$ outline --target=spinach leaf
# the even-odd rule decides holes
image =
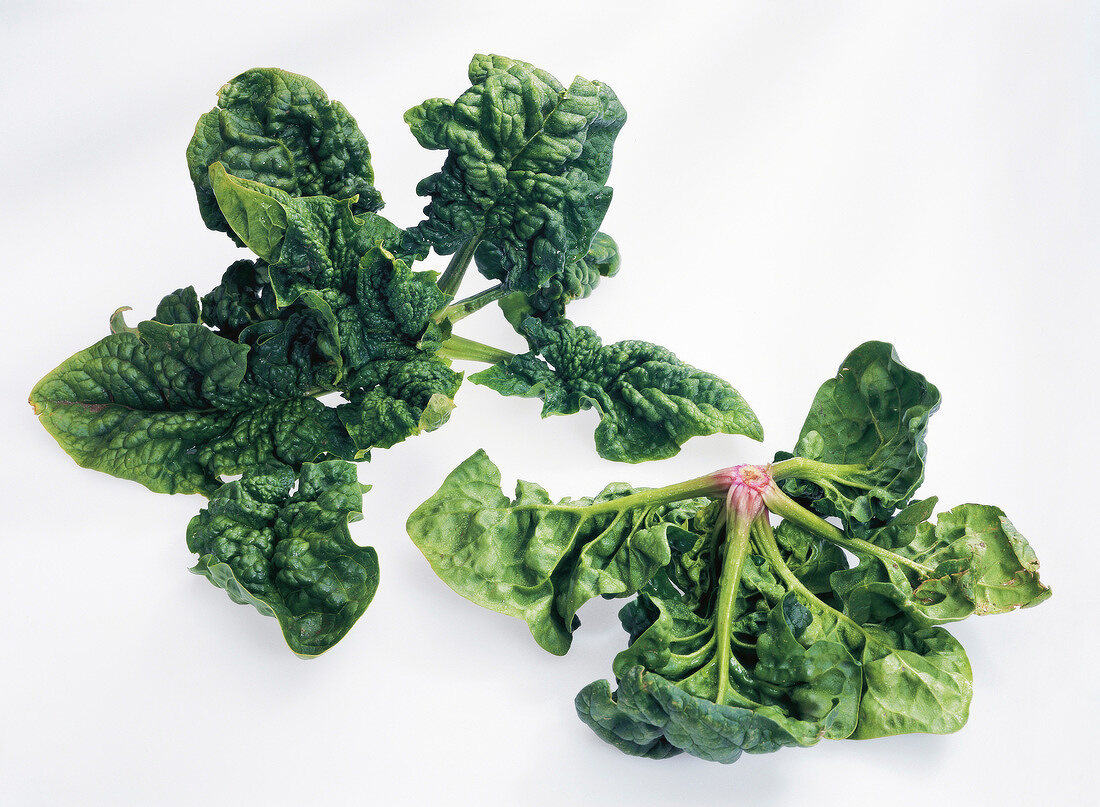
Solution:
[[[333,408],[326,407],[309,394],[310,387],[323,381],[329,367],[320,356],[304,356],[305,366],[292,366],[284,354],[276,365],[250,359],[250,346],[230,341],[197,324],[166,325],[148,320],[137,327],[138,333],[115,333],[67,360],[36,385],[29,398],[42,424],[80,465],[142,483],[156,493],[211,493],[221,484],[220,475],[242,473],[253,465],[273,460],[295,467],[326,454],[350,458],[355,449]],[[287,326],[298,331],[311,329],[312,321],[303,318]],[[256,356],[273,354],[275,346],[266,344]]]
[[[599,231],[593,239],[588,251],[583,257],[566,266],[565,270],[529,297],[516,293],[522,298],[528,301],[532,312],[541,318],[563,317],[566,304],[574,300],[588,297],[597,286],[602,278],[615,276],[620,268],[621,260],[617,244],[611,237]]]
[[[1051,595],[1039,579],[1036,554],[997,507],[966,503],[932,520],[936,500],[910,501],[923,476],[926,420],[940,401],[934,386],[899,362],[890,344],[868,343],[852,352],[838,376],[819,390],[799,443],[800,453],[768,465],[740,465],[667,487],[640,491],[615,485],[593,500],[566,500],[555,505],[539,486],[520,482],[514,502],[499,492],[499,472],[483,458],[466,463],[409,521],[410,533],[451,587],[474,602],[525,617],[544,648],[565,652],[539,635],[551,619],[561,637],[576,609],[549,610],[575,559],[585,556],[572,542],[578,536],[598,547],[607,531],[591,539],[586,527],[614,507],[620,530],[635,508],[652,508],[662,539],[639,575],[612,589],[585,592],[634,597],[619,613],[629,644],[613,661],[614,681],[592,682],[574,700],[578,715],[597,735],[628,754],[663,759],[683,752],[719,763],[827,739],[863,739],[911,732],[952,733],[967,722],[973,674],[964,649],[939,623],[1033,606]],[[556,373],[535,364],[528,377],[510,381],[523,394],[540,386],[548,402],[563,400]],[[515,581],[540,583],[541,609],[533,614],[507,604]],[[561,324],[528,316],[523,325],[536,338]],[[595,350],[562,364],[568,368],[597,365]],[[533,351],[492,369],[540,361]],[[840,516],[839,528],[821,514]],[[608,502],[608,490],[625,494]],[[850,569],[846,550],[858,560]]]
[[[226,269],[219,285],[201,298],[201,321],[231,340],[237,341],[244,330],[250,325],[280,318],[279,308],[270,280],[266,263],[254,260],[238,260]]]
[[[761,596],[747,587],[732,625],[721,626],[714,610],[701,614],[685,607],[673,594],[662,600],[656,589],[646,591],[623,611],[624,624],[636,617],[626,609],[655,608],[656,618],[615,661],[617,688],[613,693],[607,681],[597,681],[581,691],[576,700],[579,715],[596,733],[631,754],[668,756],[683,751],[710,761],[733,762],[743,753],[769,753],[785,746],[810,746],[822,739],[849,737],[856,727],[861,683],[860,665],[834,626],[819,624],[797,597],[788,593],[773,604],[753,602]],[[614,726],[624,724],[647,741],[632,748]],[[717,642],[729,642],[730,652],[721,654]],[[762,619],[752,618],[762,605]],[[747,563],[760,563],[754,555]]]
[[[211,168],[212,186],[241,238],[267,262],[267,274],[278,306],[298,303],[317,313],[326,326],[331,352],[338,353],[339,387],[348,391],[349,403],[338,407],[339,414],[357,448],[389,447],[420,431],[443,425],[462,377],[436,356],[444,335],[430,317],[449,300],[436,286],[434,272],[415,272],[382,245],[399,248],[406,234],[375,214],[354,215],[348,203],[324,197],[296,199],[275,190],[228,175],[218,164]]]
[[[957,621],[973,614],[993,614],[1036,605],[1050,596],[1050,589],[1039,580],[1036,553],[998,507],[974,504],[963,504],[939,515],[934,525],[930,520],[936,502],[934,498],[911,504],[893,520],[870,535],[869,542],[915,564],[903,565],[883,556],[855,549],[860,564],[853,569],[834,572],[830,585],[844,601],[845,611],[857,620],[889,618],[900,611],[930,623]]]
[[[620,615],[632,638],[631,646],[615,658],[616,691],[605,681],[594,682],[577,696],[578,713],[598,734],[630,754],[667,756],[678,750],[713,761],[734,762],[742,752],[766,753],[784,746],[809,746],[821,739],[865,738],[910,732],[950,733],[965,723],[971,692],[971,668],[961,647],[945,630],[923,627],[900,614],[883,623],[859,624],[814,595],[792,574],[774,537],[757,536],[754,541],[766,543],[760,554],[749,554],[736,581],[727,572],[715,577],[717,589],[694,606],[672,586],[649,586]],[[718,604],[733,600],[736,606],[724,614]]]
[[[331,101],[317,84],[305,77],[277,69],[253,69],[239,75],[220,90],[216,108],[201,116],[187,150],[187,162],[203,219],[209,228],[234,235],[235,229],[227,222],[208,177],[210,165],[221,162],[232,175],[273,187],[291,196],[327,196],[348,200],[357,214],[381,209],[383,199],[375,188],[367,141],[346,109],[338,102]]]
[[[670,559],[667,534],[669,513],[661,499],[622,485],[610,485],[595,497],[553,503],[542,486],[518,481],[514,500],[507,497],[500,488],[500,472],[483,451],[478,451],[450,473],[439,490],[412,513],[406,525],[410,536],[443,581],[455,591],[481,606],[526,620],[536,641],[545,649],[560,656],[569,649],[573,631],[581,624],[575,615],[582,604],[596,596],[626,596],[634,593]]]
[[[561,276],[552,280],[532,296],[519,292],[513,292],[501,298],[499,302],[503,314],[516,331],[523,334],[523,322],[531,316],[550,321],[563,318],[566,305],[573,300],[589,296],[602,278],[617,275],[621,262],[617,245],[609,236],[599,231],[594,238],[588,253],[581,259],[569,265]]]
[[[759,422],[740,394],[724,380],[683,363],[667,349],[642,341],[624,341],[605,346],[595,332],[562,319],[548,323],[529,316],[522,325],[532,350],[477,373],[470,380],[504,394],[543,399],[542,416],[573,413],[595,407],[601,418],[595,433],[596,448],[601,457],[617,461],[636,462],[673,457],[690,437],[716,433],[739,434],[759,440],[763,435]]]
[[[474,56],[469,87],[456,101],[429,100],[405,116],[423,146],[448,151],[442,170],[419,185],[431,199],[424,222],[408,229],[382,218],[367,141],[348,112],[310,79],[277,69],[249,69],[221,88],[216,107],[200,117],[186,154],[202,220],[255,255],[229,265],[215,288],[201,296],[189,285],[164,296],[151,319],[131,328],[121,307],[110,318],[110,336],[66,361],[35,385],[30,399],[42,423],[77,462],[166,493],[200,493],[213,499],[203,519],[235,508],[270,515],[301,503],[284,482],[315,467],[350,469],[333,462],[368,460],[372,448],[386,448],[448,422],[463,375],[450,367],[454,360],[484,361],[503,377],[526,363],[556,378],[557,412],[599,406],[602,418],[596,441],[605,455],[633,461],[672,455],[688,437],[720,430],[758,433],[755,419],[733,389],[643,342],[603,347],[595,336],[562,320],[567,302],[585,296],[619,268],[618,245],[598,230],[612,195],[606,184],[615,140],[626,114],[608,86],[578,78],[568,87],[530,64],[496,56]],[[598,498],[571,506],[588,535],[562,545],[544,641],[564,653],[576,609],[591,596],[633,593],[665,559],[658,511],[619,504],[624,518],[607,521],[605,504],[635,494],[611,487]],[[309,627],[267,569],[259,578],[234,566],[237,549],[225,548],[205,571],[235,597],[278,615],[293,647],[306,655],[340,637],[361,610],[322,608],[321,623]],[[453,333],[455,322],[498,300],[508,316],[546,322],[545,338],[526,359]],[[452,299],[474,258],[483,273],[500,282],[461,301]],[[566,370],[567,353],[596,349],[601,365],[591,377]],[[308,525],[276,520],[264,528],[312,545]],[[454,257],[442,273],[411,268],[433,248]],[[365,608],[374,586],[352,597]],[[344,399],[335,406],[318,400],[330,392]]]
[[[200,322],[200,303],[196,292],[193,286],[188,286],[165,296],[158,305],[153,320],[167,325],[180,324],[194,324]]]
[[[470,88],[453,102],[436,97],[406,112],[405,119],[422,147],[449,151],[441,171],[421,181],[416,192],[431,197],[424,220],[414,233],[441,254],[451,254],[467,243],[475,243],[477,266],[486,277],[501,280],[509,290],[533,294],[556,278],[568,288],[567,269],[587,254],[611,200],[611,189],[606,186],[614,141],[627,116],[611,88],[579,77],[567,88],[548,73],[529,64],[499,56],[476,55],[469,65]]]
[[[784,483],[785,490],[825,516],[839,516],[849,525],[883,522],[908,501],[923,481],[928,419],[940,406],[940,392],[921,375],[902,365],[891,345],[880,342],[868,342],[855,349],[843,362],[835,378],[824,382],[816,394],[793,454],[778,453],[777,458],[802,457],[799,479]]]
[[[379,582],[376,550],[354,544],[347,527],[348,521],[361,519],[363,489],[358,483],[354,464],[338,460],[302,465],[299,479],[289,466],[268,463],[251,467],[240,479],[224,484],[212,494],[208,506],[193,518],[187,529],[187,548],[201,556],[193,571],[206,577],[215,585],[226,590],[233,602],[253,605],[262,614],[276,617],[289,647],[300,656],[311,657],[326,651],[344,636],[370,603]]]

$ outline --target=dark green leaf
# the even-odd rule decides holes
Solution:
[[[662,725],[651,723],[643,713],[633,707],[634,698],[614,698],[608,681],[598,680],[583,688],[575,698],[575,707],[579,716],[599,737],[627,754],[654,759],[665,759],[682,753],[682,749],[678,748],[665,739]]]
[[[200,321],[200,304],[194,287],[190,286],[166,295],[158,305],[153,320],[167,325],[180,324],[194,324]]]
[[[207,173],[211,165],[221,162],[233,176],[262,183],[295,197],[324,196],[352,200],[352,208],[357,214],[382,208],[382,198],[374,187],[368,143],[342,104],[330,102],[321,88],[308,78],[276,69],[253,69],[242,74],[220,89],[217,107],[201,116],[187,151],[187,161],[203,218],[209,228],[232,233],[214,196]]]
[[[602,457],[618,461],[635,462],[672,457],[689,438],[716,433],[739,434],[762,440],[760,423],[738,392],[722,379],[686,364],[665,348],[641,341],[625,341],[606,346],[590,328],[577,327],[565,319],[549,323],[528,317],[522,328],[533,349],[472,376],[471,380],[504,394],[542,398],[542,416],[573,413],[594,407],[602,419],[595,433],[597,450]]]
[[[526,63],[502,57],[477,55],[469,66],[470,88],[454,102],[434,98],[408,111],[404,118],[423,147],[449,151],[441,172],[422,180],[416,192],[431,197],[426,219],[415,232],[441,254],[451,254],[470,239],[480,240],[475,259],[485,276],[505,281],[509,289],[531,294],[567,272],[567,267],[585,257],[610,202],[612,190],[606,186],[614,140],[625,121],[625,112],[614,93],[605,85],[577,77],[567,89],[548,73]]]
[[[242,330],[254,323],[277,319],[279,315],[279,308],[269,280],[266,264],[249,260],[242,260],[234,263],[226,270],[220,284],[201,299],[202,321],[228,338],[236,340]]]
[[[377,359],[404,360],[437,350],[439,337],[430,317],[450,299],[437,288],[433,272],[414,272],[388,249],[401,249],[406,233],[375,214],[354,215],[348,203],[324,197],[297,199],[262,185],[234,178],[216,165],[210,170],[215,190],[229,220],[243,240],[270,265],[265,269],[279,307],[301,302],[330,325],[330,336],[348,366],[346,372],[352,376],[366,364]],[[266,211],[274,203],[279,213],[274,217]]]
[[[594,238],[587,254],[580,259],[568,265],[562,273],[554,277],[531,297],[531,304],[535,311],[562,315],[566,304],[573,300],[588,297],[598,284],[601,278],[614,276],[618,272],[621,261],[617,245],[611,237],[599,231]]]
[[[517,291],[499,300],[501,309],[512,326],[521,333],[524,320],[529,316],[551,321],[563,317],[566,305],[573,300],[588,297],[598,284],[601,278],[616,275],[621,264],[617,244],[608,236],[601,232],[596,234],[588,253],[583,258],[568,265],[562,274],[553,278],[533,295],[527,295]]]
[[[302,387],[314,380],[316,367],[291,365],[274,338],[263,346],[271,361],[255,361],[257,351],[218,336],[201,325],[143,322],[138,333],[116,333],[70,358],[37,384],[29,399],[44,426],[80,465],[140,482],[156,492],[210,493],[220,485],[220,475],[242,473],[253,465],[273,459],[295,467],[329,452],[343,457],[355,451],[335,412],[306,394]]]
[[[461,375],[454,372],[439,358],[425,356],[407,361],[373,361],[356,379],[356,386],[350,394],[350,402],[337,407],[338,414],[354,443],[362,449],[373,447],[388,448],[410,436],[437,428],[446,422],[453,407],[453,398],[461,382]]]
[[[368,606],[379,583],[376,550],[353,543],[346,524],[361,517],[363,489],[358,483],[354,464],[336,460],[302,466],[297,491],[290,493],[296,476],[292,469],[279,465],[256,465],[239,479],[219,487],[208,504],[191,522],[187,530],[187,548],[201,556],[193,570],[227,591],[233,602],[254,605],[262,614],[277,617],[290,649],[302,656],[318,656],[342,638]]]

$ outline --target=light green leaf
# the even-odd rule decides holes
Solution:
[[[1033,550],[998,507],[965,503],[939,515],[934,525],[931,521],[935,498],[911,504],[889,523],[867,536],[871,543],[927,569],[923,574],[910,566],[865,552],[856,552],[860,562],[856,568],[832,574],[831,585],[844,602],[845,609],[856,621],[883,620],[901,611],[929,624],[956,621],[974,614],[982,615],[1008,612],[1018,607],[1031,607],[1047,599],[1052,592],[1039,580],[1039,563]]]
[[[261,258],[269,262],[278,256],[288,224],[284,206],[275,196],[276,191],[263,184],[234,177],[228,173],[219,161],[209,165],[209,185],[216,201],[217,206],[231,231],[247,246]]]
[[[409,535],[447,586],[478,605],[526,620],[538,644],[554,654],[565,654],[578,623],[576,611],[594,596],[626,596],[638,590],[669,558],[666,511],[625,485],[610,485],[595,498],[552,502],[541,486],[520,481],[511,500],[500,489],[500,472],[481,450],[454,469],[438,491],[413,512],[407,523]]]
[[[972,693],[972,673],[966,653],[957,640],[941,628],[916,629],[901,621],[902,630],[869,625],[862,628],[866,638],[861,660],[864,679],[864,692],[860,701],[858,726],[850,739],[866,739],[908,733],[950,733],[961,729],[967,721]]]
[[[803,474],[801,480],[786,480],[783,485],[789,494],[807,501],[822,515],[842,517],[846,524],[883,522],[908,501],[923,481],[928,419],[940,406],[940,392],[921,375],[902,365],[891,344],[870,341],[856,348],[843,362],[836,377],[825,382],[818,391],[802,428],[794,455],[821,463],[847,466],[836,474]],[[776,459],[792,456],[780,453]]]

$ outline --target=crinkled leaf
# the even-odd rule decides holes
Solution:
[[[280,307],[299,301],[331,324],[331,339],[339,345],[350,375],[371,360],[407,358],[421,350],[420,343],[439,338],[426,333],[432,328],[431,315],[450,299],[437,288],[434,273],[414,272],[389,250],[401,250],[406,233],[375,214],[354,215],[348,203],[324,197],[297,199],[265,186],[232,177],[217,165],[211,168],[212,183],[229,220],[243,240],[270,265],[265,270]],[[278,208],[278,228],[270,224],[272,217],[265,212],[272,203]],[[434,344],[424,345],[432,353]]]
[[[448,297],[436,286],[434,273],[412,271],[406,263],[382,248],[372,248],[361,258],[353,295],[355,303],[346,310],[345,315],[355,320],[348,326],[348,334],[355,334],[358,341],[345,338],[345,348],[352,366],[357,367],[376,359],[401,359],[435,354],[445,335],[432,320],[432,315],[447,303]]]
[[[609,236],[601,232],[596,235],[586,256],[568,266],[561,276],[555,278],[533,295],[514,292],[503,297],[498,303],[505,317],[518,332],[523,333],[523,322],[530,316],[550,321],[562,318],[567,304],[573,300],[589,296],[599,282],[600,278],[613,276],[618,272],[620,261],[617,245]]]
[[[437,428],[446,422],[453,407],[453,398],[461,382],[462,375],[454,372],[440,358],[425,357],[406,361],[374,361],[368,366],[372,374],[369,378],[361,373],[357,380],[362,383],[350,393],[350,402],[337,407],[338,414],[354,443],[364,449],[372,447],[388,448],[412,435]]]
[[[891,344],[869,341],[852,352],[842,364],[836,377],[825,382],[819,389],[801,431],[794,455],[824,463],[854,466],[834,478],[816,478],[812,480],[785,480],[783,485],[787,492],[805,501],[824,516],[840,516],[848,525],[886,521],[897,508],[905,505],[923,481],[928,418],[940,406],[940,392],[921,375],[902,365]],[[777,458],[792,456],[780,453]]]
[[[599,283],[601,278],[614,276],[620,268],[621,259],[616,242],[605,233],[597,232],[586,255],[566,266],[563,272],[553,278],[528,298],[532,309],[540,317],[564,315],[565,305],[574,300],[588,297]]]
[[[200,321],[200,306],[197,294],[193,286],[189,286],[185,288],[179,289],[164,297],[158,305],[153,320],[167,325],[180,324],[194,324]]]
[[[44,426],[80,465],[139,482],[157,492],[210,493],[220,485],[220,475],[245,472],[250,466],[273,459],[295,467],[328,453],[343,457],[355,451],[334,411],[303,392],[321,370],[310,365],[294,367],[275,339],[255,348],[224,339],[200,325],[143,322],[138,333],[115,333],[69,359],[37,383],[29,399]]]
[[[279,306],[297,304],[309,308],[326,324],[333,352],[340,362],[340,386],[348,391],[349,403],[339,407],[340,417],[358,448],[389,447],[411,435],[444,423],[462,377],[434,355],[443,336],[431,316],[449,300],[437,287],[434,273],[415,272],[381,245],[399,246],[406,234],[374,214],[356,217],[346,203],[326,198],[295,199],[266,187],[233,178],[215,166],[211,173],[218,198],[228,209],[262,209],[271,201],[279,206],[282,228],[277,239],[268,238],[269,229],[262,228],[261,256],[270,264],[265,269]],[[242,238],[252,244],[246,231],[252,219],[226,214],[232,224],[240,220]]]
[[[758,419],[738,392],[724,380],[686,364],[665,348],[641,341],[624,341],[605,346],[591,328],[577,327],[565,319],[549,323],[528,317],[522,328],[533,349],[478,373],[470,378],[503,394],[542,398],[542,416],[574,413],[594,406],[601,418],[595,433],[596,448],[601,457],[618,461],[635,462],[672,457],[689,438],[716,433],[739,434],[762,440],[762,432]]]
[[[646,739],[647,749],[667,755],[664,744],[708,760],[733,763],[742,752],[766,753],[784,746],[810,746],[823,737],[843,738],[855,731],[861,684],[860,666],[833,622],[816,616],[768,572],[763,557],[749,555],[729,626],[718,624],[719,575],[715,574],[709,596],[692,599],[658,577],[619,615],[632,638],[630,647],[616,657],[614,665],[618,688],[613,694],[606,682],[597,682],[580,693],[581,718],[618,747],[614,726],[628,726],[634,737]],[[725,641],[731,644],[730,667],[724,671],[719,665],[718,644]]]
[[[322,89],[310,79],[277,69],[252,69],[238,76],[220,89],[217,107],[200,117],[193,137],[187,149],[187,160],[204,222],[212,229],[232,233],[234,229],[226,220],[209,181],[208,169],[215,163],[223,163],[231,175],[270,186],[295,197],[326,196],[349,200],[354,212],[363,213],[382,208],[382,197],[374,187],[368,143],[342,104],[329,101]]]
[[[888,524],[870,534],[869,541],[889,552],[927,568],[925,573],[889,558],[856,551],[861,563],[853,569],[833,573],[830,585],[843,600],[845,609],[856,621],[881,621],[901,612],[930,623],[957,621],[973,614],[992,614],[1035,605],[1050,597],[1050,589],[1039,580],[1039,563],[1033,550],[998,507],[965,503],[939,515],[934,525],[931,521],[935,498],[913,503]]]
[[[885,622],[858,624],[836,609],[828,585],[829,569],[839,574],[846,561],[795,526],[781,527],[771,555],[747,554],[728,623],[722,624],[717,603],[727,598],[723,545],[712,540],[715,521],[706,508],[674,528],[696,536],[696,541],[677,533],[666,573],[657,575],[620,614],[631,645],[615,658],[616,691],[606,682],[595,682],[577,696],[578,713],[600,736],[628,753],[666,757],[677,749],[708,760],[732,762],[743,752],[768,752],[786,745],[807,746],[825,738],[869,737],[906,732],[946,732],[958,729],[966,721],[971,689],[969,666],[962,648],[947,632],[922,625],[897,612]],[[801,581],[795,591],[768,559],[776,556]],[[722,668],[719,647],[729,642],[729,668]],[[699,565],[711,567],[707,574],[684,573]],[[824,589],[819,597],[803,587],[809,584]],[[699,585],[709,588],[701,594],[694,590]]]
[[[407,526],[409,535],[437,573],[454,591],[484,607],[526,620],[536,641],[551,653],[565,654],[578,623],[576,611],[594,596],[626,596],[638,590],[669,558],[667,508],[625,498],[635,491],[624,485],[611,485],[594,498],[552,502],[543,487],[520,481],[511,500],[500,489],[500,472],[481,450],[454,469],[438,491],[411,514]]]
[[[229,266],[225,272],[219,285],[201,298],[201,317],[203,322],[215,329],[222,335],[235,340],[244,329],[254,323],[277,319],[279,315],[279,307],[269,280],[266,263],[249,260],[240,260]]]
[[[567,89],[551,75],[528,64],[499,56],[476,55],[469,66],[470,88],[454,102],[434,98],[408,111],[404,118],[423,147],[449,151],[442,170],[419,183],[417,193],[432,197],[416,234],[442,254],[450,254],[470,239],[481,239],[475,258],[484,275],[504,281],[508,288],[531,295],[552,280],[570,274],[568,267],[585,257],[610,203],[612,190],[605,185],[610,168],[613,143],[627,116],[614,93],[605,85],[577,77]]]
[[[347,521],[361,518],[363,489],[357,481],[355,465],[337,460],[302,466],[297,490],[291,493],[296,475],[288,466],[267,464],[249,469],[240,480],[227,483],[214,492],[207,507],[193,518],[187,530],[188,549],[201,556],[193,570],[227,591],[233,602],[254,605],[262,614],[277,617],[287,643],[294,652],[305,657],[320,655],[343,637],[369,605],[379,582],[376,550],[353,543]]]

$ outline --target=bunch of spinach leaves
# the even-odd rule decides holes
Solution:
[[[684,752],[709,760],[733,763],[740,755],[815,744],[821,739],[863,739],[913,732],[943,733],[958,730],[967,719],[972,687],[971,668],[962,646],[940,624],[1037,605],[1051,594],[1039,578],[1035,552],[996,506],[962,504],[933,518],[936,498],[912,499],[923,480],[927,423],[941,401],[937,388],[900,362],[891,345],[872,341],[857,348],[818,390],[793,452],[778,454],[772,464],[738,466],[664,488],[644,490],[613,483],[593,498],[552,501],[543,487],[520,480],[513,500],[502,492],[498,468],[480,450],[455,469],[408,521],[408,532],[441,578],[456,592],[485,607],[526,620],[538,645],[557,655],[568,651],[580,606],[593,597],[633,597],[619,614],[629,644],[614,660],[615,685],[597,680],[575,698],[579,716],[596,734],[628,754],[660,759]]]
[[[690,437],[721,432],[762,438],[758,421],[737,391],[721,379],[685,364],[664,348],[636,341],[604,345],[594,331],[565,319],[565,307],[619,270],[618,246],[599,229],[613,194],[606,182],[625,112],[609,86],[579,78],[566,88],[547,72],[511,58],[478,55],[469,64],[470,87],[455,100],[430,99],[404,115],[421,146],[447,152],[440,171],[420,181],[416,192],[430,198],[423,221],[405,229],[382,217],[367,141],[348,112],[308,79],[276,69],[249,70],[221,89],[216,107],[201,117],[186,153],[203,221],[254,254],[229,266],[217,287],[200,297],[190,285],[165,296],[152,319],[128,327],[121,308],[110,320],[110,335],[65,361],[36,385],[29,398],[42,424],[80,465],[139,482],[157,493],[202,493],[210,502],[187,526],[187,546],[200,557],[194,569],[239,601],[277,618],[290,648],[304,657],[319,654],[337,642],[369,605],[378,583],[377,555],[352,540],[347,526],[363,509],[354,463],[447,421],[462,379],[452,360],[474,360],[492,365],[470,379],[506,395],[541,396],[544,415],[597,409],[596,447],[604,458],[633,462],[670,457]],[[518,356],[462,337],[453,331],[460,320],[494,301],[527,341],[530,350]],[[461,301],[453,299],[471,262],[492,284]],[[453,256],[442,273],[411,268],[431,252]],[[334,407],[319,399],[335,391],[344,400]]]

